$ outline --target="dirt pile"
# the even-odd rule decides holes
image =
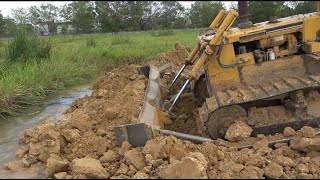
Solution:
[[[224,146],[218,146],[212,143],[194,144],[188,141],[181,140],[171,136],[165,137],[161,136],[147,142],[144,147],[133,148],[126,142],[120,147],[116,146],[112,126],[136,122],[142,105],[147,81],[146,77],[137,73],[137,65],[131,65],[102,74],[94,85],[93,95],[79,99],[73,103],[66,113],[65,119],[57,123],[43,123],[32,129],[25,131],[20,141],[20,148],[17,153],[17,157],[25,167],[29,167],[38,162],[46,162],[46,176],[50,178],[62,179],[81,178],[110,178],[114,179],[123,178],[248,178],[320,178],[320,137],[309,131],[314,130],[307,127],[298,132],[286,129],[289,133],[285,133],[290,137],[294,137],[290,146],[286,144],[276,144],[274,149],[269,148],[266,143],[274,137],[261,136],[248,138],[253,145],[252,149],[245,148],[240,150],[230,147],[235,144],[224,142]],[[195,120],[192,103],[191,93],[186,93],[176,107],[177,114],[171,119],[173,123],[167,127],[177,131],[196,134]],[[169,52],[167,56],[173,56],[177,59],[172,60],[164,54],[158,56],[153,63],[159,66],[169,61],[181,65],[189,50],[178,45],[175,50]],[[249,134],[250,128],[243,134],[235,135],[237,141]],[[247,141],[242,141],[237,144],[242,143],[246,146]],[[188,107],[182,107],[185,102]],[[180,55],[176,56],[176,50]]]
[[[171,64],[173,68],[179,68],[185,63],[185,59],[188,57],[188,53],[192,51],[192,49],[191,48],[187,48],[182,45],[178,43],[176,43],[174,49],[168,52],[158,54],[153,61],[148,64],[150,64],[155,66],[160,67],[164,65],[169,63]]]
[[[17,158],[22,158],[23,166],[27,167],[40,161],[41,162],[47,163],[47,177],[52,177],[57,173],[64,171],[70,167],[72,176],[76,177],[81,168],[88,169],[98,167],[99,161],[91,161],[90,167],[81,167],[82,161],[75,161],[75,159],[88,158],[97,159],[101,158],[102,163],[110,163],[114,158],[110,154],[109,150],[116,148],[112,127],[116,125],[136,122],[142,105],[147,79],[145,76],[137,74],[137,65],[131,65],[101,75],[93,86],[94,90],[92,95],[79,99],[73,103],[66,113],[65,119],[55,124],[51,123],[43,123],[32,129],[25,131],[20,140],[20,148],[17,153]],[[109,177],[109,175],[103,172],[100,166],[101,171],[95,172],[89,169],[86,177]],[[62,173],[56,177],[65,177]]]

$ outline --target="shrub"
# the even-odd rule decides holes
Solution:
[[[31,33],[29,33],[25,30],[22,29],[17,31],[17,33],[15,33],[14,38],[11,43],[10,41],[6,50],[6,61],[9,62],[18,62],[25,63],[31,59],[35,58],[38,59],[45,59],[50,58],[50,54],[52,49],[52,44],[50,41],[50,39],[46,41],[47,40],[42,40],[38,38],[35,34]]]

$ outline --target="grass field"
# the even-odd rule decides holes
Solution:
[[[21,63],[15,63],[11,64],[5,63],[5,50],[10,40],[0,40],[0,116],[14,115],[20,112],[25,108],[41,101],[41,99],[50,93],[70,86],[90,82],[102,71],[133,63],[142,64],[153,58],[159,53],[172,49],[177,42],[189,47],[193,47],[196,42],[196,37],[200,32],[200,30],[166,31],[111,35],[112,34],[105,34],[49,37],[54,46],[52,52],[50,59],[43,60],[37,63],[37,59],[33,59],[25,64]]]

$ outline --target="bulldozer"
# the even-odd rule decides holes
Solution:
[[[117,141],[119,145],[124,141],[128,141],[136,146],[142,145],[149,139],[154,138],[155,134],[163,134],[172,135],[186,139],[197,141],[211,141],[218,138],[224,138],[228,127],[236,121],[245,121],[253,130],[251,135],[263,134],[267,135],[282,132],[285,127],[291,127],[296,130],[306,125],[316,127],[320,125],[320,12],[320,1],[317,1],[317,12],[297,15],[281,18],[271,17],[268,21],[253,24],[249,19],[247,1],[238,1],[239,13],[233,9],[229,11],[221,10],[211,23],[209,27],[203,30],[203,34],[197,38],[197,44],[189,54],[184,64],[174,77],[169,89],[173,87],[187,66],[193,67],[186,77],[186,81],[178,92],[168,100],[163,98],[165,90],[160,84],[161,74],[169,66],[158,67],[150,66],[141,68],[140,71],[145,73],[149,78],[143,108],[140,114],[138,123],[114,127]],[[184,91],[190,86],[199,105],[197,122],[195,127],[201,136],[193,136],[163,129],[167,119]],[[239,15],[241,20],[237,27],[231,27]]]

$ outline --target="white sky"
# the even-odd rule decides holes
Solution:
[[[49,3],[59,7],[67,3],[71,3],[73,1],[0,1],[0,8],[1,12],[4,17],[9,16],[11,16],[11,9],[15,9],[19,7],[26,8],[27,8],[31,6],[40,6],[40,4],[45,3]],[[194,2],[195,1],[180,1],[180,3],[189,8]],[[223,1],[222,4],[223,2],[228,9],[231,1]]]

